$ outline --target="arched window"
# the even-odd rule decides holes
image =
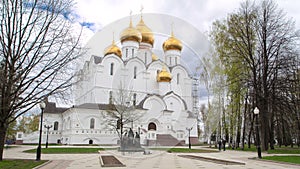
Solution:
[[[177,77],[177,84],[181,83],[180,82],[180,74],[178,72]]]
[[[114,67],[114,63],[111,63],[110,68],[110,75],[113,75]]]
[[[133,95],[133,104],[135,107],[136,103],[136,98],[137,94],[135,92]]]
[[[126,47],[126,59],[128,56],[128,49]]]
[[[145,64],[147,64],[147,53],[146,51],[144,56],[145,60]]]
[[[109,93],[109,104],[112,104],[113,102],[113,98],[112,94],[113,94],[111,90]]]
[[[90,120],[90,129],[94,129],[95,125],[95,120],[96,119],[92,118]]]
[[[137,73],[137,67],[135,65],[134,70],[134,79],[136,79]]]
[[[134,49],[132,49],[132,57],[134,57]]]
[[[150,123],[149,123],[148,127],[148,131],[151,130],[157,131],[156,130],[156,124],[152,122]]]
[[[55,121],[54,124],[54,130],[57,131],[58,129],[59,122],[57,121]]]

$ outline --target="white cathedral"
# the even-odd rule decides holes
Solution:
[[[109,116],[105,116],[108,112],[109,108],[119,96],[118,93],[122,87],[123,92],[131,93],[128,103],[135,108],[132,110],[138,118],[123,126],[125,132],[131,128],[140,135],[140,143],[143,145],[179,145],[188,144],[190,139],[191,143],[198,143],[198,126],[196,113],[193,110],[192,79],[187,70],[184,66],[180,64],[181,58],[181,53],[183,46],[180,40],[174,36],[173,31],[168,39],[166,39],[162,45],[163,55],[161,60],[153,53],[154,35],[150,28],[145,24],[142,15],[139,23],[134,27],[131,18],[129,22],[129,26],[120,33],[120,48],[112,39],[112,44],[105,49],[103,56],[89,56],[89,61],[86,61],[79,73],[80,77],[80,81],[74,87],[75,95],[74,93],[75,105],[70,108],[57,108],[55,103],[47,102],[44,114],[42,143],[46,143],[47,126],[52,128],[48,129],[49,143],[56,143],[76,145],[77,144],[83,144],[114,145],[119,143],[119,139],[117,130],[108,126]],[[38,131],[29,134],[17,133],[17,142],[30,143],[38,143]]]

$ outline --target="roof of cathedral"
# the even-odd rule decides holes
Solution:
[[[102,57],[93,55],[92,56],[94,59],[94,63],[97,64],[102,62]]]
[[[46,100],[45,104],[46,102],[46,106],[44,110],[44,113],[57,114],[63,113],[64,112],[70,108],[68,108],[56,107],[56,103],[52,102],[47,102]]]
[[[145,96],[143,100],[141,100],[138,106],[141,107],[143,107],[144,104],[147,99],[152,96],[156,96],[162,99],[163,101],[163,98],[169,95],[173,94],[179,98],[180,98],[184,105],[185,110],[187,110],[187,105],[184,99],[183,99],[177,94],[173,92],[175,91],[171,91],[162,96],[157,94],[148,94]],[[166,111],[170,111],[171,113],[171,110],[163,110]]]
[[[74,106],[74,108],[92,109],[105,110],[117,110],[115,105],[113,104],[105,104],[89,103],[85,103],[83,104]],[[144,110],[146,110],[142,108],[144,107],[140,107],[138,104],[135,108],[137,109]]]
[[[177,94],[173,91],[171,91],[167,93],[163,96],[163,98],[169,95],[173,94],[179,98],[180,98],[184,105],[184,108],[187,109],[187,105],[184,99],[183,99]]]

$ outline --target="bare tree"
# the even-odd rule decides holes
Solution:
[[[275,109],[271,110],[273,106],[272,101],[272,91],[275,91],[275,86],[280,93],[284,92],[280,88],[288,84],[290,80],[289,76],[283,72],[289,71],[291,65],[291,67],[298,62],[295,58],[298,55],[294,49],[297,48],[297,41],[299,41],[299,33],[295,31],[294,22],[286,18],[285,14],[278,7],[274,1],[270,0],[265,0],[258,5],[257,16],[257,24],[256,28],[258,41],[257,50],[258,59],[260,60],[258,72],[259,76],[261,76],[260,83],[261,88],[258,97],[259,104],[261,111],[262,146],[263,150],[267,150],[269,143],[272,143],[274,139],[273,132],[273,121]],[[279,80],[278,75],[283,79]],[[275,102],[275,98],[274,96],[273,101]],[[285,83],[279,83],[280,81]]]
[[[80,55],[81,51],[79,45],[81,31],[75,33],[71,22],[72,18],[68,15],[74,3],[72,0],[31,0],[27,1],[17,0],[2,0],[0,6],[0,64],[1,68],[0,75],[1,79],[0,84],[0,161],[2,160],[3,152],[4,140],[8,126],[20,116],[32,108],[47,96],[61,94],[67,90],[70,86],[74,76],[73,71],[74,62]]]
[[[107,124],[106,122],[107,127],[112,128],[118,133],[118,136],[120,140],[121,147],[122,149],[123,141],[124,130],[133,127],[133,123],[141,118],[143,114],[141,111],[137,111],[138,105],[137,107],[136,102],[134,94],[131,90],[126,90],[122,84],[121,84],[119,88],[115,91],[111,91],[110,98],[110,108],[105,113],[104,111],[102,115],[106,120]]]

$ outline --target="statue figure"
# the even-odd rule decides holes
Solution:
[[[143,152],[144,150],[145,149],[141,147],[140,140],[140,136],[139,132],[133,132],[132,128],[131,127],[128,132],[126,129],[123,134],[123,136],[120,148],[119,147],[119,151],[126,152]]]
[[[129,139],[128,142],[128,146],[133,146],[134,134],[131,128],[130,129],[128,133],[128,137]]]
[[[140,147],[140,136],[138,132],[136,132],[135,137],[135,145],[136,147]]]
[[[123,148],[127,146],[128,138],[126,129],[124,133],[123,132],[123,137],[121,141],[121,148]]]

